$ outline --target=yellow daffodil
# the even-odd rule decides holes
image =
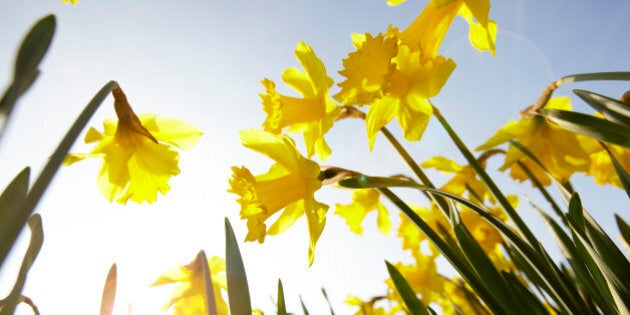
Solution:
[[[335,95],[335,99],[346,105],[362,105],[369,104],[375,99],[379,98],[388,91],[391,75],[395,69],[395,65],[391,60],[396,56],[398,49],[396,38],[387,38],[381,34],[374,37],[368,33],[364,35],[360,34],[353,34],[353,43],[357,50],[349,54],[347,58],[343,59],[344,70],[338,72],[347,79],[337,85],[341,86],[341,91]]]
[[[586,172],[590,166],[590,157],[575,134],[549,122],[543,116],[535,116],[531,118],[524,117],[517,122],[513,121],[502,127],[487,141],[476,149],[485,150],[514,139],[532,152],[559,182],[566,182],[574,172]],[[522,181],[529,179],[515,162],[521,161],[529,168],[543,185],[550,185],[550,180],[544,172],[538,167],[523,153],[517,148],[510,145],[507,151],[505,161],[500,170],[511,168],[511,177]],[[569,97],[557,97],[550,100],[544,108],[571,110]]]
[[[179,174],[180,170],[178,166],[179,152],[173,148],[187,149],[193,147],[200,139],[202,132],[193,126],[180,120],[148,114],[136,116],[129,104],[125,95],[120,88],[116,88],[112,91],[115,101],[114,105],[118,118],[105,120],[103,133],[91,127],[85,137],[85,143],[97,143],[96,147],[89,154],[69,154],[64,162],[67,165],[90,157],[103,158],[103,163],[98,178],[98,186],[101,192],[106,199],[124,204],[129,200],[139,203],[146,201],[152,204],[157,198],[157,193],[165,194],[170,188],[168,181],[171,177]]]
[[[202,266],[201,255],[189,264],[169,271],[160,276],[151,286],[155,286],[173,284],[178,284],[174,289],[170,299],[163,307],[163,312],[173,308],[173,315],[195,315],[208,314],[206,302],[206,294]],[[228,315],[228,307],[222,296],[221,290],[227,290],[226,268],[225,261],[219,257],[215,256],[208,259],[208,266],[210,270],[210,274],[217,311],[218,315]]]
[[[62,3],[66,3],[70,2],[72,5],[76,5],[78,2],[78,0],[61,0]]]
[[[496,23],[488,18],[490,8],[490,4],[489,0],[432,0],[415,20],[404,31],[400,32],[395,29],[390,29],[390,33],[393,34],[401,40],[403,44],[407,45],[412,48],[412,51],[421,50],[421,57],[423,61],[431,59],[438,55],[437,52],[450,26],[456,15],[462,16],[470,25],[469,37],[472,45],[479,50],[489,50],[494,56],[495,48],[495,41],[497,29]]]
[[[405,139],[412,141],[420,140],[433,112],[432,107],[428,99],[437,95],[455,68],[455,63],[450,59],[446,60],[442,55],[421,64],[420,51],[412,52],[406,45],[400,45],[397,54],[393,59],[396,64],[396,68],[390,78],[390,85],[388,93],[381,98],[375,99],[370,106],[366,119],[366,125],[370,149],[372,149],[378,131],[395,117],[403,130]]]
[[[437,170],[448,173],[452,173],[455,175],[446,183],[440,189],[463,197],[465,192],[467,192],[481,199],[477,201],[483,201],[487,198],[492,198],[484,183],[479,180],[471,166],[461,166],[453,160],[440,156],[436,156],[425,161],[420,165],[424,168],[434,168]]]
[[[406,1],[407,0],[387,0],[387,5],[392,6],[396,6]]]
[[[325,160],[330,156],[331,150],[323,137],[332,126],[334,121],[341,113],[341,107],[335,104],[329,94],[329,89],[333,82],[332,78],[327,76],[325,66],[315,54],[311,47],[300,41],[295,48],[295,54],[304,69],[305,73],[297,68],[290,68],[284,71],[282,78],[284,82],[301,94],[302,98],[287,96],[277,93],[274,82],[268,79],[261,80],[266,92],[261,95],[264,110],[267,114],[267,118],[263,123],[263,127],[266,131],[279,134],[287,127],[289,131],[303,134],[308,158],[316,154],[320,160]]]
[[[623,186],[611,161],[610,157],[606,151],[597,144],[600,149],[590,154],[591,160],[591,165],[589,169],[586,173],[594,177],[595,181],[598,185],[602,185],[609,184],[616,187],[623,188]],[[628,172],[630,171],[630,150],[621,146],[610,144],[605,144],[623,168]]]
[[[260,130],[251,129],[240,132],[241,141],[244,146],[267,156],[276,162],[266,173],[254,177],[246,167],[232,167],[233,175],[229,182],[231,188],[227,191],[240,195],[238,201],[241,206],[240,217],[247,220],[248,232],[245,240],[263,242],[267,234],[274,235],[280,233],[288,228],[299,218],[305,214],[307,219],[310,238],[310,242],[308,254],[309,264],[313,263],[315,245],[324,228],[328,206],[315,200],[314,193],[323,185],[319,178],[320,168],[318,164],[302,156],[297,149],[292,139],[283,135],[278,135]],[[284,208],[284,210],[273,224],[267,229],[266,220]]]
[[[374,189],[357,189],[353,191],[352,198],[352,203],[347,205],[337,204],[336,206],[335,213],[344,218],[352,231],[360,235],[364,232],[361,224],[368,212],[376,210],[378,214],[377,221],[377,225],[380,232],[387,235],[391,230],[391,223],[388,212],[384,205],[379,201],[380,194],[378,190]]]
[[[490,314],[490,310],[478,301],[480,301],[469,286],[460,278],[454,278],[444,282],[444,293],[442,297],[438,302],[442,310],[442,313],[446,315],[465,314]],[[466,292],[463,291],[467,288]]]

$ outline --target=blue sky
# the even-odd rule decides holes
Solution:
[[[283,69],[300,66],[292,53],[298,41],[307,42],[327,66],[328,74],[340,83],[341,60],[352,50],[350,33],[381,32],[390,24],[404,29],[420,12],[427,1],[410,0],[398,7],[386,7],[385,0],[307,1],[254,0],[208,1],[81,1],[74,7],[55,0],[0,1],[0,86],[8,85],[16,49],[24,33],[39,18],[51,12],[57,16],[57,31],[51,47],[41,66],[42,74],[22,100],[0,145],[0,187],[28,164],[36,174],[81,109],[108,80],[118,80],[137,113],[149,112],[186,120],[206,133],[198,146],[181,154],[181,174],[171,180],[172,190],[152,205],[116,205],[103,200],[95,184],[99,163],[91,160],[60,171],[38,209],[44,220],[45,243],[23,293],[34,299],[43,313],[93,313],[98,309],[103,281],[112,262],[118,263],[120,291],[118,314],[123,314],[131,302],[137,315],[155,311],[169,293],[146,287],[164,271],[193,259],[198,251],[224,256],[223,217],[229,217],[238,237],[245,236],[245,224],[239,220],[235,196],[226,192],[231,165],[248,165],[256,174],[268,166],[266,158],[240,147],[237,130],[259,127],[264,118],[258,94],[264,91],[259,82],[264,76],[275,81],[283,93],[292,93],[279,80]],[[630,0],[574,1],[493,1],[490,15],[499,26],[496,56],[474,50],[468,43],[466,23],[458,17],[439,51],[459,65],[435,102],[469,146],[476,147],[527,105],[531,104],[548,83],[564,75],[586,72],[629,70],[628,43]],[[365,298],[383,293],[386,273],[382,259],[393,261],[406,260],[395,235],[381,236],[374,227],[375,216],[367,216],[364,237],[354,236],[331,208],[312,268],[307,267],[307,229],[303,219],[288,231],[261,244],[241,244],[256,307],[273,312],[269,297],[275,295],[277,278],[283,279],[290,310],[299,311],[298,294],[315,314],[327,309],[319,290],[325,286],[339,314],[351,312],[343,303],[347,293]],[[383,138],[378,138],[374,152],[368,152],[363,125],[357,121],[345,121],[335,126],[328,136],[334,155],[326,163],[382,175],[408,171]],[[627,200],[621,190],[595,186],[590,178],[577,177],[575,185],[592,214],[608,228],[616,230],[611,216],[616,212],[628,219],[625,207]],[[435,154],[450,156],[462,162],[442,130],[432,122],[421,142],[406,145],[419,162]],[[582,88],[617,97],[630,88],[627,83],[595,82],[562,87],[555,95],[570,95],[572,88]],[[350,202],[350,192],[328,187],[317,195],[319,200],[331,205]],[[103,119],[115,116],[109,97],[90,123],[100,128]],[[545,228],[523,201],[521,211],[543,238],[549,239]],[[4,266],[0,278],[0,294],[7,293],[17,266]],[[506,183],[508,192],[537,198],[528,186]],[[575,109],[588,111],[587,107],[573,96]],[[90,148],[77,142],[73,151],[84,152]],[[391,207],[392,219],[398,223],[398,213]],[[488,165],[497,169],[499,160]]]

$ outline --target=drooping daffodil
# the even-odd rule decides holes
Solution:
[[[308,254],[309,265],[313,263],[316,243],[322,232],[325,225],[328,206],[315,200],[314,193],[322,186],[322,182],[319,178],[320,172],[320,166],[315,162],[301,155],[292,139],[285,135],[279,135],[256,129],[249,129],[240,132],[241,143],[248,148],[265,155],[275,161],[267,173],[255,176],[245,167],[232,167],[233,174],[229,182],[231,188],[227,191],[240,195],[237,200],[241,207],[240,214],[241,218],[247,221],[248,233],[245,240],[263,242],[267,234],[274,235],[281,233],[294,224],[296,220],[305,215],[307,220],[310,239]],[[272,225],[267,229],[267,220],[283,209]]]
[[[151,203],[157,200],[157,193],[165,194],[170,188],[168,182],[171,177],[180,174],[179,161],[179,152],[174,148],[187,149],[193,147],[200,139],[202,132],[190,124],[177,119],[161,117],[152,114],[136,115],[129,104],[124,92],[118,86],[111,91],[115,100],[114,105],[118,119],[108,119],[104,121],[104,132],[99,131],[94,128],[90,128],[84,138],[86,143],[97,143],[91,153],[83,154],[71,153],[66,157],[64,164],[69,165],[87,158],[99,158],[103,160],[102,166],[98,176],[98,186],[103,196],[110,201],[114,201],[124,204],[129,200],[139,203],[146,202]]]
[[[377,211],[377,226],[380,232],[387,235],[391,230],[391,223],[388,212],[384,205],[380,201],[380,194],[378,190],[374,189],[357,189],[353,191],[352,198],[352,203],[346,205],[342,204],[337,204],[334,213],[344,218],[352,231],[360,235],[363,234],[363,229],[361,225],[366,215],[370,212]]]

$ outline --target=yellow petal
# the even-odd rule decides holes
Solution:
[[[424,168],[434,168],[439,171],[453,173],[462,171],[462,166],[453,160],[442,156],[434,156],[434,157],[427,159],[420,165]]]
[[[187,149],[191,148],[197,144],[203,134],[199,129],[188,123],[178,119],[172,118],[161,117],[151,114],[138,115],[142,123],[146,128],[157,140],[171,144],[181,149]]]
[[[372,150],[377,134],[381,128],[388,124],[397,112],[400,105],[400,99],[389,97],[385,97],[377,100],[370,106],[366,118],[366,127],[368,138],[370,151]]]

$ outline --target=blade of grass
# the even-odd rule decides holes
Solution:
[[[19,271],[15,285],[9,295],[4,301],[5,302],[3,307],[0,311],[0,315],[6,315],[13,314],[17,305],[21,298],[21,293],[25,284],[28,273],[38,255],[43,243],[43,231],[41,218],[39,214],[35,214],[28,219],[28,225],[31,232],[31,240]]]
[[[108,273],[106,279],[103,290],[101,302],[100,315],[111,315],[113,311],[115,299],[117,283],[117,268],[115,262],[110,268]]]
[[[278,279],[278,286],[277,307],[277,314],[280,315],[287,315],[286,305],[282,283],[280,279]]]
[[[416,296],[408,282],[400,272],[392,264],[387,261],[385,261],[386,266],[390,277],[395,285],[396,289],[402,298],[404,302],[407,309],[411,315],[430,315],[426,308],[423,302]]]
[[[246,274],[239,248],[235,235],[229,220],[225,217],[226,249],[226,266],[228,293],[230,312],[232,314],[252,314],[251,302]]]

